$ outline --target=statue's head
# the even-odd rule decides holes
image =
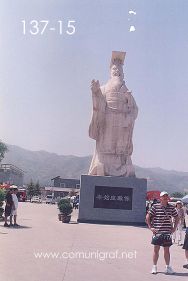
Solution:
[[[123,69],[123,65],[125,57],[126,52],[113,51],[112,54],[111,62],[110,67],[110,74],[111,78],[115,78],[114,77],[118,78],[123,81],[124,77]]]
[[[125,79],[124,78],[123,68],[122,64],[117,63],[113,63],[110,68],[110,72],[111,78],[114,78],[115,77],[120,79],[121,80]]]

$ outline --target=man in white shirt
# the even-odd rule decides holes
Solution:
[[[15,188],[14,186],[12,195],[13,205],[10,218],[10,226],[18,226],[17,221],[17,216],[18,200],[17,194],[18,190],[16,186]],[[14,220],[14,225],[12,222],[12,217]]]

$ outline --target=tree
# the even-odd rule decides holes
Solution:
[[[0,140],[0,163],[2,161],[5,155],[5,154],[8,150],[7,146],[2,142]]]
[[[171,196],[176,198],[180,198],[184,197],[184,194],[180,192],[175,192],[171,194]]]
[[[31,180],[27,187],[27,193],[30,198],[30,202],[32,197],[33,196],[35,195],[35,186],[32,180],[31,178]]]
[[[4,190],[0,189],[0,217],[2,217],[4,210],[3,205],[5,198],[5,194]]]
[[[34,195],[39,196],[37,195],[41,195],[40,184],[39,186],[39,181],[35,184],[34,189]]]
[[[69,193],[69,195],[70,197],[78,195],[77,194],[77,192],[73,189],[71,189]]]

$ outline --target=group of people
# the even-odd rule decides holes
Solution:
[[[77,196],[73,196],[72,199],[73,207],[74,209],[78,209],[79,207],[79,195],[75,195]]]
[[[172,268],[170,264],[170,247],[175,241],[177,232],[178,234],[178,242],[181,246],[182,233],[183,225],[185,216],[183,211],[181,202],[179,200],[175,206],[169,204],[169,200],[170,200],[169,196],[167,192],[164,191],[160,193],[160,202],[153,204],[151,208],[147,211],[146,220],[148,226],[152,233],[152,239],[151,244],[155,245],[154,246],[153,257],[153,265],[151,273],[153,274],[157,274],[157,264],[159,256],[160,247],[162,246],[164,249],[164,257],[166,265],[165,274],[173,274],[175,273]],[[185,257],[186,261],[182,268],[188,269],[188,222],[186,221],[186,231],[184,241],[182,246],[185,251]],[[186,219],[187,221],[187,217],[186,215]]]
[[[4,227],[17,226],[18,226],[17,221],[17,217],[18,201],[17,192],[18,194],[18,189],[15,187],[13,187],[9,189],[6,195],[5,200],[6,205],[5,206],[5,220]],[[10,224],[8,224],[8,217],[10,217]]]
[[[152,233],[152,239],[151,243],[154,247],[153,254],[153,265],[151,273],[153,274],[157,274],[157,264],[159,256],[160,247],[164,247],[164,258],[166,265],[165,274],[175,274],[170,264],[170,248],[178,237],[178,245],[183,246],[182,248],[185,250],[185,257],[186,261],[182,268],[188,269],[188,215],[185,215],[182,205],[181,201],[177,201],[176,206],[169,204],[170,199],[168,193],[164,191],[160,193],[160,202],[154,202],[151,207],[148,211],[146,217],[146,221],[148,226]],[[6,204],[5,209],[5,221],[4,226],[7,227],[14,226],[18,226],[17,221],[17,217],[18,199],[17,195],[18,189],[14,187],[7,192],[5,200]],[[79,196],[75,196],[73,203],[74,208],[77,208],[79,201]],[[182,236],[184,221],[186,221],[186,231],[184,241],[182,241]],[[8,217],[10,217],[10,224],[8,224]]]

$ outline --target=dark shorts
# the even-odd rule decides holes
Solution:
[[[12,208],[11,206],[7,206],[6,204],[5,209],[5,216],[10,216]]]
[[[188,250],[188,229],[187,227],[184,241],[183,249]]]
[[[168,233],[163,233],[159,234],[153,235],[152,239],[151,244],[165,247],[169,247],[173,244],[172,241],[172,235]]]

